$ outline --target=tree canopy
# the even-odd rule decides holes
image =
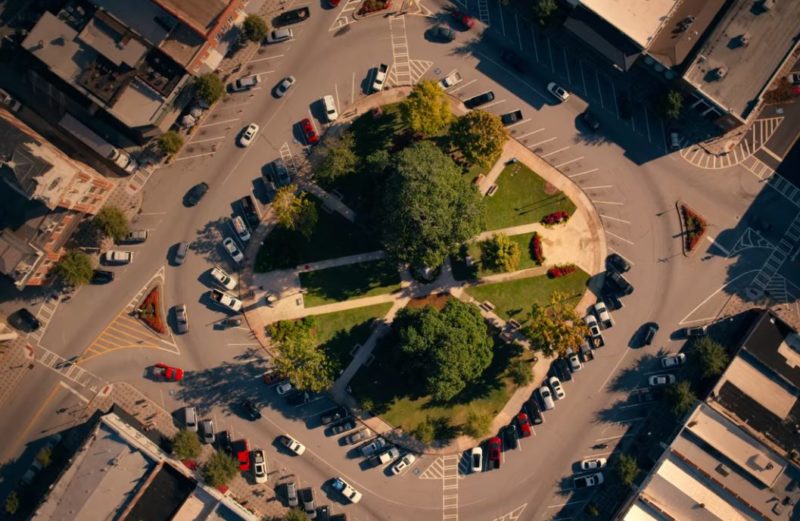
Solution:
[[[87,283],[91,280],[93,273],[93,269],[90,257],[81,251],[77,250],[70,250],[61,258],[55,268],[55,273],[68,284],[76,287]]]
[[[690,410],[694,405],[697,399],[688,381],[683,380],[672,385],[668,386],[665,393],[665,397],[669,403],[672,411],[675,416],[681,416]]]
[[[309,521],[309,519],[305,512],[297,508],[292,508],[287,511],[283,518],[283,521]]]
[[[682,110],[684,98],[680,91],[675,90],[671,90],[666,93],[661,101],[659,108],[661,113],[665,118],[674,120],[679,118]]]
[[[196,78],[195,83],[196,91],[199,98],[209,105],[212,104],[222,97],[224,93],[224,83],[216,74],[208,73]]]
[[[329,183],[342,176],[354,171],[358,163],[358,159],[354,151],[354,140],[351,132],[346,132],[340,137],[326,137],[318,151],[321,157],[314,170],[315,175],[323,184]]]
[[[575,348],[581,344],[588,333],[587,328],[565,295],[560,292],[554,292],[551,296],[550,304],[546,306],[535,303],[532,307],[528,324],[525,329],[525,334],[531,341],[533,348],[541,350],[547,357],[554,353],[565,355],[568,348]]]
[[[625,485],[629,486],[633,484],[640,471],[637,460],[633,456],[623,453],[621,453],[615,465],[615,469],[620,479]]]
[[[197,434],[195,432],[184,429],[180,429],[172,441],[172,449],[179,459],[184,460],[197,458],[203,449]]]
[[[96,228],[100,230],[103,234],[116,240],[119,240],[129,233],[129,228],[128,219],[118,207],[114,206],[104,206],[98,213],[92,221]]]
[[[452,399],[465,388],[467,384],[479,378],[491,362],[493,355],[493,342],[488,333],[488,328],[477,307],[451,298],[441,311],[429,306],[424,308],[404,308],[399,311],[393,323],[399,341],[403,370],[411,379],[422,380],[426,390],[436,401],[446,401]]]
[[[239,471],[239,467],[238,462],[229,455],[215,450],[203,467],[203,476],[206,482],[215,487],[219,487],[225,485],[230,482]]]
[[[266,37],[268,30],[268,26],[261,16],[254,14],[249,14],[245,19],[243,23],[243,32],[246,39],[255,42],[261,41]]]
[[[729,355],[723,346],[717,342],[707,337],[703,337],[694,344],[694,352],[697,359],[704,378],[714,377],[722,374],[729,362]]]
[[[183,137],[174,130],[170,130],[158,137],[157,143],[160,151],[165,155],[169,155],[177,153],[184,144]]]
[[[312,200],[308,198],[306,193],[297,194],[297,188],[294,184],[278,189],[273,201],[272,205],[278,224],[289,230],[295,230],[299,232],[307,238],[312,234],[318,220],[318,214],[316,206]]]
[[[323,350],[318,348],[319,343],[314,329],[315,321],[312,316],[293,321],[280,321],[269,326],[269,332],[279,354],[275,361],[279,373],[287,377],[295,388],[315,392],[321,392],[331,386],[335,375],[332,362]]]
[[[507,272],[516,271],[519,265],[521,254],[519,245],[503,233],[499,233],[480,243],[481,249],[481,264],[489,270]]]
[[[486,168],[491,167],[499,158],[508,135],[499,117],[481,110],[473,110],[457,119],[453,124],[450,131],[451,143],[458,148],[466,161],[470,164],[476,164]]]
[[[482,219],[482,202],[477,191],[462,180],[458,166],[432,143],[424,141],[406,148],[395,157],[394,172],[386,179],[382,200],[382,241],[388,253],[401,262],[408,262],[414,267],[438,267],[443,263],[447,255],[459,245],[480,232]]]
[[[403,123],[413,132],[427,136],[434,136],[442,134],[450,125],[453,119],[449,101],[443,89],[439,87],[434,80],[422,80],[414,86],[410,94],[400,105],[400,112]]]

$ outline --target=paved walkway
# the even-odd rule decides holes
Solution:
[[[298,179],[298,184],[300,188],[312,194],[322,200],[324,205],[328,208],[338,213],[351,222],[355,222],[356,215],[355,212],[346,205],[337,197],[327,192],[317,185],[317,184],[305,179]]]

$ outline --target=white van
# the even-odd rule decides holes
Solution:
[[[195,407],[184,407],[184,416],[183,421],[186,429],[193,432],[198,432],[198,428],[197,413]]]
[[[251,237],[250,231],[241,216],[236,215],[232,220],[232,226],[238,237],[243,243],[249,241]]]
[[[329,122],[333,122],[338,118],[338,114],[337,110],[333,96],[329,95],[325,95],[322,99],[323,104],[327,119]]]

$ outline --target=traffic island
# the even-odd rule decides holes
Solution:
[[[165,313],[161,296],[161,286],[156,284],[148,293],[134,311],[135,316],[145,324],[152,331],[160,335],[167,335],[167,331]]]
[[[677,205],[680,221],[683,240],[682,243],[684,255],[688,256],[693,254],[699,242],[705,233],[707,228],[707,223],[704,218],[685,204],[678,201]]]

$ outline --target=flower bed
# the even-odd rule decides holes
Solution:
[[[567,211],[557,211],[547,215],[542,218],[541,223],[546,226],[550,226],[559,224],[564,223],[569,219],[570,215]]]
[[[391,4],[391,0],[365,0],[361,5],[358,10],[357,14],[361,16],[372,13],[380,11],[389,8]]]
[[[566,264],[562,265],[559,265],[549,268],[547,272],[547,276],[552,279],[566,276],[576,271],[577,267],[573,264]]]
[[[685,234],[685,247],[688,253],[689,252],[693,251],[706,231],[707,225],[706,221],[698,214],[685,205],[681,205],[680,208],[681,216],[684,222]]]
[[[534,233],[531,240],[530,246],[531,252],[531,256],[536,263],[536,264],[541,265],[544,263],[545,259],[542,246],[541,238],[538,233]]]
[[[136,310],[137,316],[142,321],[155,332],[162,334],[166,334],[166,326],[161,312],[160,301],[160,288],[157,286],[151,290]]]

